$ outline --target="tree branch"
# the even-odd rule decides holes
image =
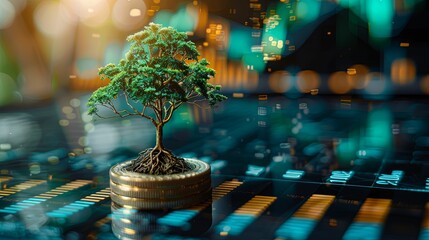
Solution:
[[[105,107],[113,111],[116,115],[117,116],[104,117],[96,113],[97,116],[104,119],[116,118],[118,117],[123,118],[129,116],[136,116],[140,114],[132,113],[131,113],[126,110],[119,111],[114,107],[113,102],[112,104],[109,100],[108,105],[104,104],[101,104],[101,106]]]
[[[125,99],[128,106],[137,114],[141,115],[141,112],[140,112],[130,104],[128,94],[126,91],[124,91]]]
[[[209,107],[204,107],[197,103],[198,101],[197,99],[197,101],[190,102],[186,102],[189,104],[194,105],[201,109],[208,110],[211,108]],[[203,100],[199,100],[200,101],[205,101]]]
[[[140,115],[141,116],[149,120],[154,124],[156,124],[156,122],[154,118],[150,117],[150,116],[145,114],[145,113],[147,106],[145,105],[144,104],[143,109]]]
[[[166,111],[166,116],[163,121],[164,123],[168,123],[166,122],[170,121],[171,117],[172,117],[173,113],[177,108],[176,106],[175,108],[175,103],[172,102],[171,104]]]

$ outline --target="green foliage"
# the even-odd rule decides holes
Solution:
[[[110,83],[106,86],[98,89],[91,96],[88,102],[89,114],[97,114],[99,106],[105,106],[121,117],[132,115],[138,115],[150,119],[156,125],[163,124],[169,121],[174,111],[184,102],[196,104],[196,100],[206,99],[211,106],[227,98],[219,93],[220,87],[208,83],[209,79],[215,75],[215,71],[208,67],[209,63],[204,59],[198,60],[199,53],[194,43],[188,40],[186,33],[177,31],[171,27],[163,27],[158,24],[151,23],[138,33],[128,36],[127,41],[131,42],[130,48],[123,59],[117,64],[109,64],[99,69],[99,75],[102,80],[109,79]],[[112,100],[120,96],[125,97],[128,105],[127,109],[117,110]],[[156,118],[153,118],[145,112],[146,108],[151,108]],[[133,103],[139,103],[140,108],[134,107]]]

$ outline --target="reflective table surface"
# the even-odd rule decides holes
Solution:
[[[260,95],[230,96],[229,100],[213,109],[202,109],[186,105],[178,111],[165,130],[165,143],[176,155],[200,159],[212,165],[212,199],[191,208],[171,211],[139,211],[119,206],[110,201],[108,169],[114,164],[133,158],[142,150],[154,144],[154,130],[150,123],[138,118],[105,120],[93,118],[84,113],[87,95],[75,95],[27,106],[0,108],[0,237],[8,239],[134,239],[429,239],[429,99],[400,97],[383,100],[358,98],[353,96],[320,96],[304,95],[294,98],[276,95]]]

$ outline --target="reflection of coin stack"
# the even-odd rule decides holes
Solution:
[[[132,161],[127,161],[113,166],[110,171],[110,176],[111,198],[113,202],[119,205],[139,209],[174,209],[188,207],[208,199],[211,195],[211,188],[210,167],[208,164],[198,160],[186,159],[192,170],[181,174],[161,175],[154,175],[142,174],[125,170],[132,164]]]
[[[154,224],[156,217],[154,214],[146,212],[142,212],[135,209],[125,208],[121,207],[114,203],[113,202],[111,207],[112,213],[112,230],[115,236],[121,239],[142,239],[143,237],[156,232],[162,232],[162,228],[166,228],[165,227]]]

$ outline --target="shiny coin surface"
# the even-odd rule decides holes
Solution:
[[[211,188],[204,192],[194,195],[183,198],[171,200],[150,199],[136,198],[128,197],[119,195],[113,192],[111,194],[111,198],[113,202],[121,206],[125,206],[134,208],[139,209],[172,209],[185,208],[199,203],[203,201],[208,200],[211,196]]]
[[[182,198],[190,196],[204,192],[211,187],[211,178],[209,177],[202,181],[187,185],[181,185],[175,184],[171,186],[171,188],[162,187],[157,189],[155,185],[153,188],[144,188],[122,184],[120,184],[110,181],[110,187],[112,192],[116,194],[121,196],[141,198],[148,199],[159,199],[163,200]]]
[[[204,180],[210,177],[210,165],[202,161],[194,159],[185,159],[192,169],[184,173],[165,175],[157,175],[143,174],[130,171],[126,171],[127,167],[131,165],[133,160],[126,161],[115,165],[110,169],[110,180],[115,183],[118,184],[133,186],[144,188],[175,188],[181,185],[191,185]]]

